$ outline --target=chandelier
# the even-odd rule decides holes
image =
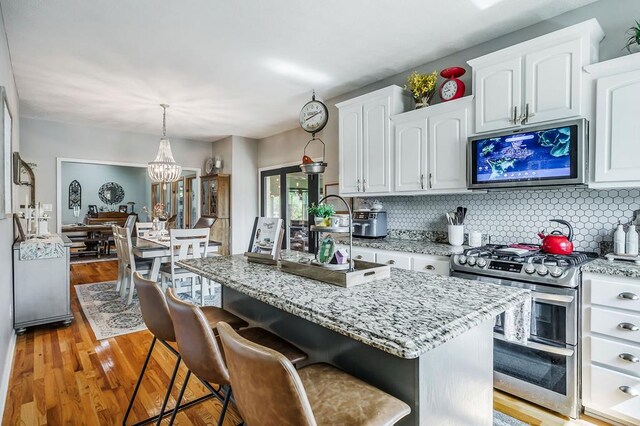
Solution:
[[[166,136],[166,109],[170,106],[165,104],[159,104],[163,109],[163,135],[160,141],[158,153],[154,161],[150,162],[147,167],[148,175],[152,182],[165,184],[170,182],[174,182],[181,178],[182,167],[176,163],[173,157],[169,141]]]

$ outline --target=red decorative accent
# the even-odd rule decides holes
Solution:
[[[467,72],[466,71],[465,69],[461,67],[448,67],[450,68],[443,69],[440,74],[443,78],[450,79],[454,79],[463,75]]]
[[[461,67],[450,67],[441,71],[440,75],[446,79],[441,85],[439,91],[440,98],[444,101],[448,101],[459,98],[464,96],[465,90],[465,86],[463,82],[457,78],[465,74],[466,70]],[[456,90],[454,94],[447,97],[443,96],[443,87],[449,82],[455,82]]]

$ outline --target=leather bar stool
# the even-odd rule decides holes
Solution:
[[[184,302],[176,297],[173,289],[169,288],[166,294],[170,313],[173,321],[178,348],[185,364],[189,370],[177,400],[177,405],[181,402],[191,373],[195,374],[200,379],[210,383],[215,383],[221,386],[226,390],[218,425],[222,425],[232,394],[226,362],[222,348],[207,321],[200,307]],[[249,338],[260,341],[262,345],[279,354],[294,368],[293,365],[307,358],[306,354],[293,345],[266,330],[259,328],[250,328],[240,331]],[[177,411],[174,411],[169,424],[173,424]]]
[[[297,370],[286,357],[277,352],[243,338],[228,324],[220,323],[217,328],[225,351],[230,380],[234,391],[236,405],[244,421],[247,426],[265,426],[366,425],[393,425],[411,412],[410,407],[398,399],[328,364],[313,364]]]
[[[157,283],[143,278],[141,274],[137,273],[134,276],[134,284],[137,291],[142,315],[145,324],[154,337],[151,344],[122,422],[125,425],[131,410],[156,342],[159,341],[177,357],[173,372],[169,382],[159,415],[144,420],[135,424],[149,423],[156,420],[159,424],[163,417],[170,412],[165,413],[166,406],[171,393],[181,360],[180,355],[168,342],[176,342],[174,327],[164,294]],[[240,328],[248,325],[244,320],[218,307],[209,306],[201,308],[209,329],[214,329],[219,321],[230,321],[233,327]],[[219,393],[214,390],[211,386],[207,386],[211,393],[181,406],[177,404],[173,411],[189,407],[214,396],[220,397]]]

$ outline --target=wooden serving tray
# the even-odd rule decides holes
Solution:
[[[346,271],[332,270],[328,269],[308,263],[303,263],[285,260],[280,260],[280,266],[282,271],[304,277],[347,288],[366,283],[390,277],[391,266],[357,260],[354,261],[354,271]]]

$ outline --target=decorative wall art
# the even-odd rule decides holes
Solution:
[[[81,185],[77,180],[73,180],[69,185],[69,201],[68,208],[71,209],[77,208],[81,208]]]
[[[100,200],[104,203],[108,205],[113,205],[118,204],[124,200],[125,194],[124,190],[120,184],[113,182],[107,182],[100,187],[98,193]]]

